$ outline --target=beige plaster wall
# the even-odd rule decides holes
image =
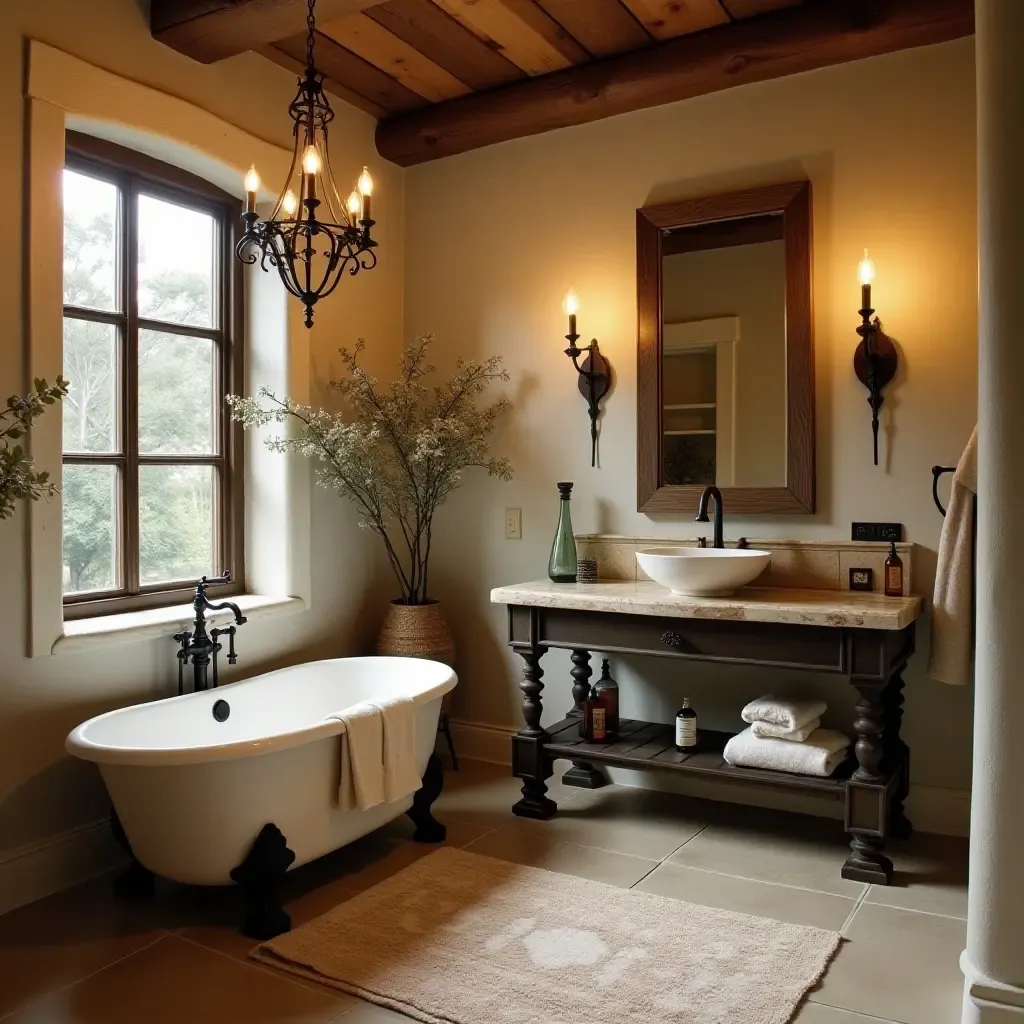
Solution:
[[[650,517],[635,512],[635,208],[650,203],[805,177],[813,182],[818,512],[813,516],[726,518],[726,536],[848,538],[851,520],[900,520],[919,549],[918,586],[930,593],[941,520],[930,497],[930,466],[957,460],[976,419],[976,280],[977,268],[973,41],[965,39],[730,91],[502,145],[416,167],[407,174],[406,330],[438,332],[440,359],[503,352],[513,377],[508,391],[515,405],[498,445],[513,460],[518,476],[508,485],[474,478],[440,515],[440,557],[431,575],[451,612],[461,659],[455,714],[466,720],[514,727],[520,720],[519,666],[505,646],[505,611],[487,604],[490,587],[543,576],[556,518],[556,480],[575,480],[573,512],[576,531],[693,537],[693,513]],[[733,724],[743,700],[787,681],[758,671],[616,660],[627,714],[668,718],[686,693],[709,724]],[[920,653],[909,670],[906,727],[917,783],[966,790],[970,782],[971,692],[928,680]],[[902,354],[901,366],[884,405],[881,465],[872,467],[868,408],[851,366],[859,301],[856,265],[866,245],[877,263],[876,306]],[[564,349],[561,297],[571,283],[580,294],[579,328],[585,340],[597,335],[616,372],[602,424],[601,467],[591,470],[586,411]],[[568,660],[554,651],[546,657],[547,719],[560,716],[570,704]],[[836,725],[850,721],[851,689],[839,680],[823,682]],[[503,540],[503,508],[522,507],[523,541]]]
[[[96,769],[65,756],[62,743],[68,730],[83,719],[108,708],[172,694],[177,671],[170,639],[33,659],[26,657],[28,628],[27,517],[22,509],[13,520],[0,523],[0,599],[5,627],[0,631],[0,864],[13,853],[107,814],[108,804]],[[24,388],[26,371],[22,249],[24,225],[23,149],[25,134],[23,86],[25,38],[38,39],[103,68],[189,101],[266,141],[290,147],[290,122],[285,111],[294,91],[294,77],[252,54],[204,67],[151,40],[144,5],[131,0],[48,0],[44,3],[0,3],[0,189],[6,213],[0,224],[0,248],[6,255],[0,275],[0,397]],[[373,538],[358,530],[349,509],[318,488],[311,503],[311,610],[276,621],[267,619],[240,631],[238,677],[298,660],[339,655],[356,649],[373,630],[390,587]],[[310,348],[313,397],[329,402],[322,385],[338,368],[336,349],[364,334],[370,342],[373,368],[393,367],[402,330],[403,173],[375,156],[372,118],[338,102],[332,136],[336,141],[335,168],[346,181],[366,162],[372,166],[379,186],[374,198],[381,242],[379,269],[346,282],[318,311]],[[238,152],[231,163],[246,167],[250,155]]]

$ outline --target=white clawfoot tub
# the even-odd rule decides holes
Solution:
[[[418,774],[423,777],[434,745],[442,696],[456,686],[456,674],[442,663],[412,658],[365,657],[321,661],[288,668],[218,688],[112,711],[80,724],[67,738],[66,749],[77,757],[97,762],[135,859],[157,876],[188,884],[213,885],[230,883],[232,870],[245,860],[264,826],[272,822],[282,832],[298,866],[349,843],[405,813],[413,804],[413,796],[366,811],[342,811],[338,805],[342,722],[325,717],[367,699],[396,694],[408,695],[417,705],[415,751]],[[227,702],[231,713],[221,722],[213,713],[218,702]]]

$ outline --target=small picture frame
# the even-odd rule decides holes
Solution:
[[[851,567],[849,570],[849,587],[850,591],[873,592],[873,570],[870,568],[859,568]]]

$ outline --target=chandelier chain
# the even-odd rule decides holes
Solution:
[[[308,0],[307,27],[307,47],[306,60],[307,68],[312,68],[314,64],[315,17],[314,9],[316,0]]]

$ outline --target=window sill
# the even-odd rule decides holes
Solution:
[[[173,633],[190,627],[193,617],[192,604],[181,604],[161,608],[65,621],[62,634],[52,646],[51,653],[60,654],[74,653],[101,645],[121,644],[161,638],[169,639]],[[307,604],[302,598],[244,594],[234,600],[249,621],[290,614],[306,610]],[[208,613],[207,622],[211,625],[224,625],[232,619],[232,613],[227,609]]]

